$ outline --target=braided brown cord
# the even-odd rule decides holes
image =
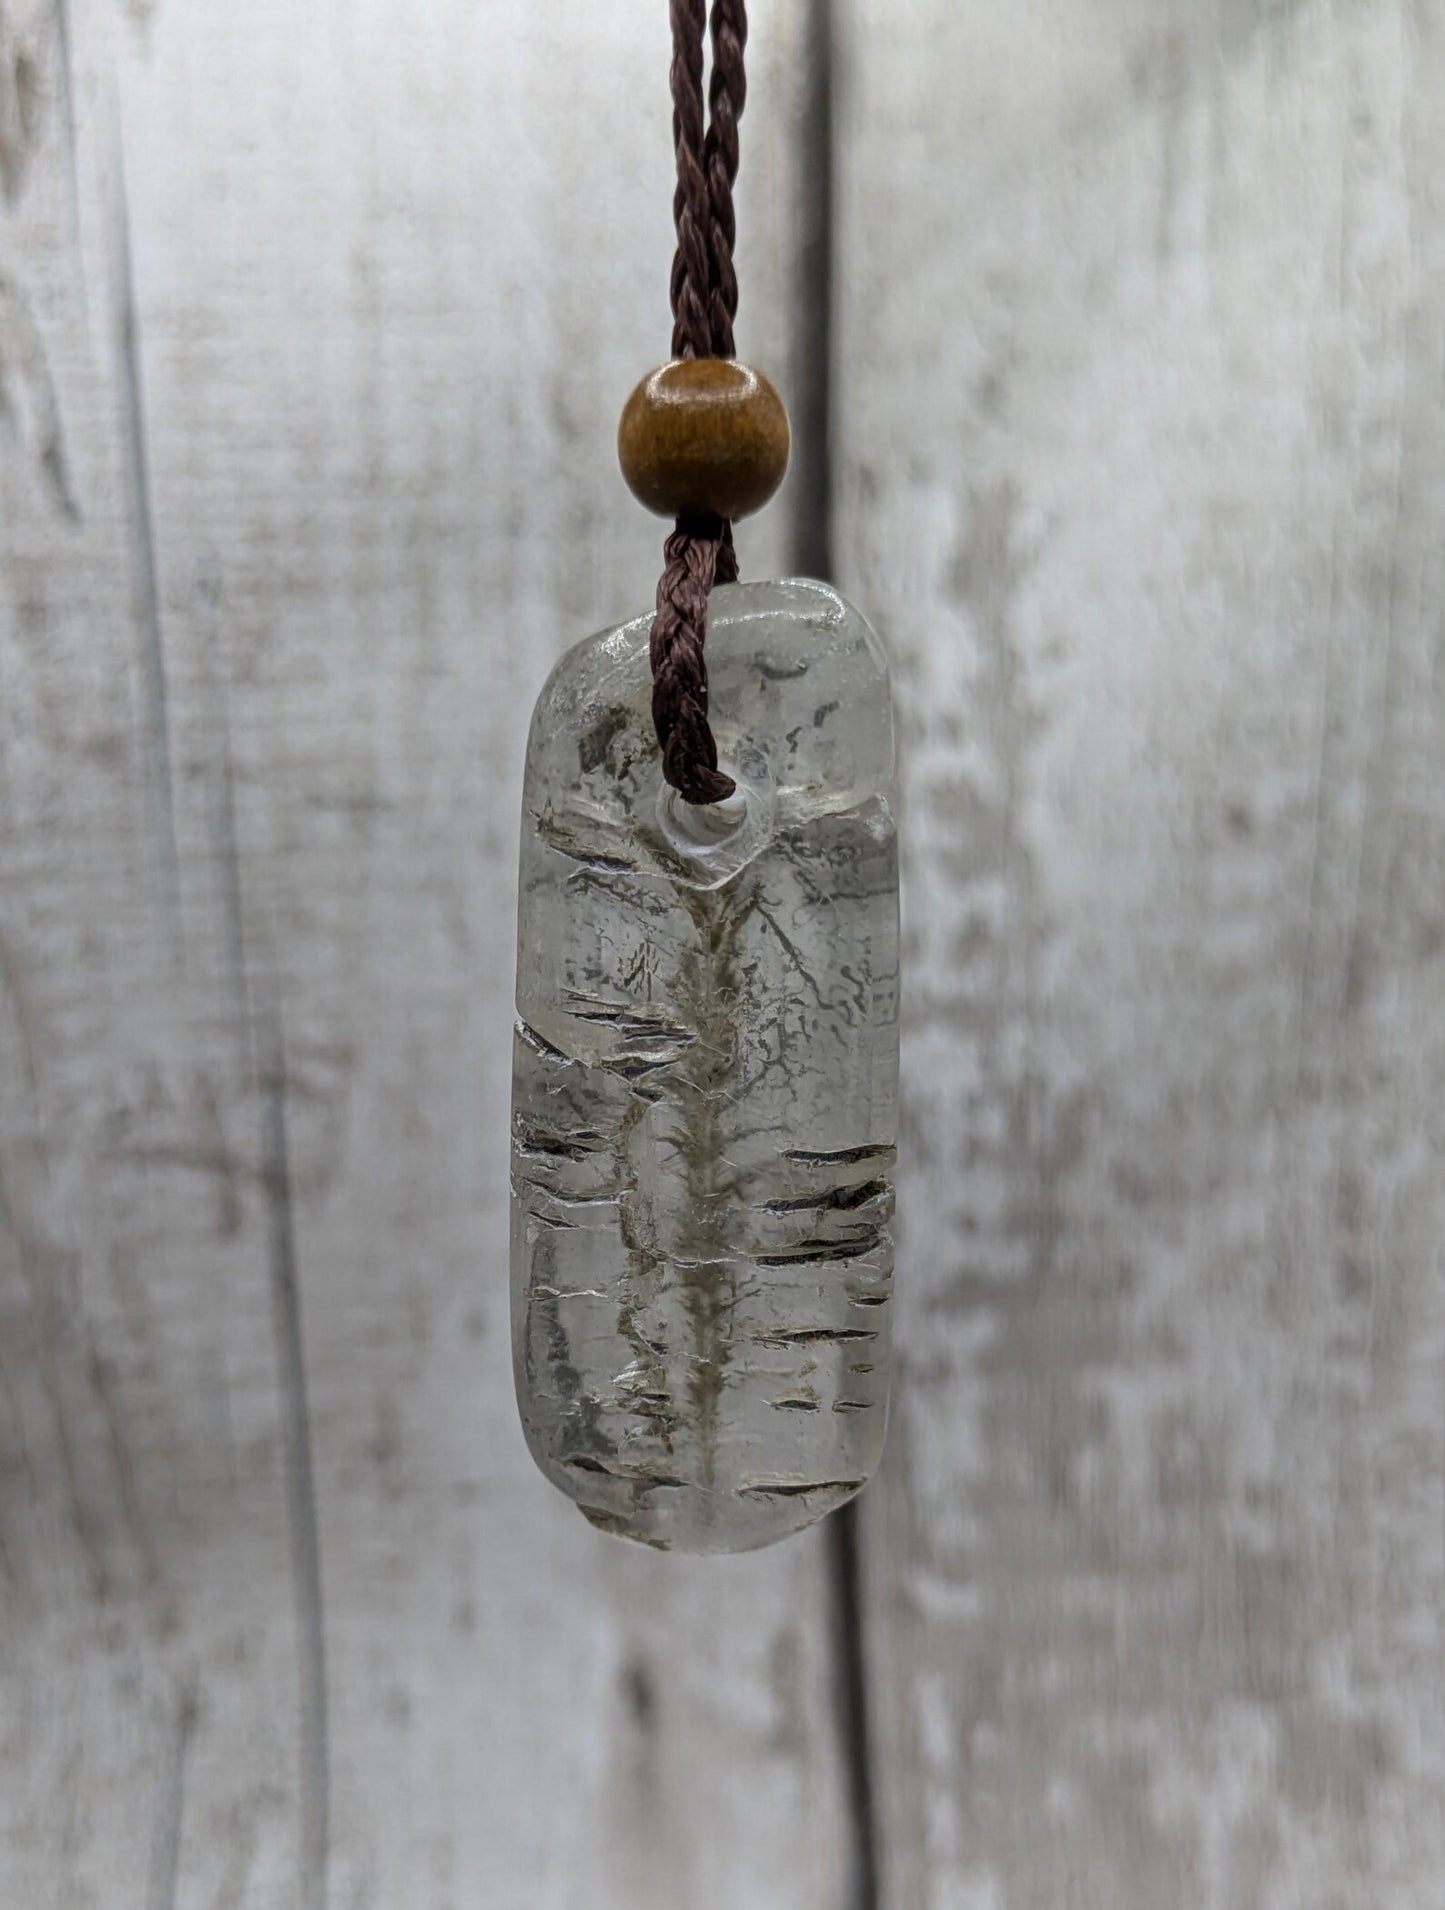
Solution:
[[[703,74],[706,0],[671,0],[673,129],[677,174],[674,209],[677,249],[672,270],[671,299],[674,321],[672,348],[673,358],[712,356],[709,301],[711,273],[709,244],[710,198],[704,167],[705,149]]]
[[[677,243],[671,282],[674,358],[731,357],[738,290],[733,261],[735,237],[733,190],[739,163],[738,122],[746,98],[744,55],[747,33],[745,0],[714,0],[712,16],[713,67],[709,95],[711,123],[704,132],[703,43],[707,29],[706,0],[670,0],[673,44],[672,68],[673,125],[678,181],[673,203]],[[708,597],[715,584],[736,581],[738,570],[730,522],[709,518],[680,518],[666,542],[650,646],[654,716],[666,780],[689,802],[704,805],[724,800],[736,786],[717,766],[717,750],[708,719],[708,685],[704,652]]]
[[[748,32],[745,0],[714,0],[711,21],[713,64],[709,91],[710,121],[704,148],[704,166],[709,200],[710,316],[713,355],[730,358],[734,356],[734,323],[740,297],[733,259],[736,236],[733,190],[740,166],[738,123],[746,102],[745,50]]]
[[[706,805],[725,799],[736,785],[718,769],[716,744],[708,721],[708,682],[703,650],[708,595],[717,580],[720,536],[710,524],[680,519],[664,548],[665,566],[659,585],[650,648],[653,683],[652,709],[667,782],[689,802]]]

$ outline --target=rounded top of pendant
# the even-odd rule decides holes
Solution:
[[[702,358],[674,361],[646,375],[624,406],[618,434],[619,461],[630,490],[647,508],[663,516],[715,516],[732,520],[755,513],[774,496],[788,468],[791,439],[787,412],[778,391],[764,375],[731,359]]]

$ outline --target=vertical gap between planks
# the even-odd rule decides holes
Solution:
[[[277,1372],[281,1449],[297,1642],[298,1784],[297,1910],[327,1910],[330,1857],[330,1756],[326,1642],[318,1512],[285,1099],[286,1073],[285,1037],[274,961],[261,988],[254,987],[245,924],[229,720],[222,720],[217,842],[223,882],[231,979],[247,1075],[259,1091],[261,1184],[267,1216],[267,1260]]]
[[[800,154],[799,265],[795,296],[797,327],[792,390],[794,517],[792,565],[798,575],[829,581],[832,575],[832,481],[830,464],[832,384],[833,204],[833,30],[830,0],[808,0],[799,137]]]
[[[846,1910],[880,1910],[878,1842],[872,1771],[859,1536],[859,1507],[855,1500],[834,1513],[825,1523],[826,1553],[832,1611],[835,1702],[841,1746],[848,1817],[849,1880]]]
[[[123,143],[118,101],[113,155],[112,242],[116,283],[115,325],[123,425],[135,607],[139,640],[138,665],[147,774],[150,783],[164,894],[173,920],[178,919],[180,903],[179,860],[174,798],[167,672],[162,628],[144,396]],[[68,69],[68,19],[63,49]]]
[[[268,1214],[268,1253],[281,1408],[281,1427],[298,1643],[299,1771],[299,1910],[325,1910],[328,1899],[330,1774],[326,1657],[319,1532],[285,1103],[285,1042],[279,1002],[273,1001],[255,1029],[263,1114],[262,1180]]]
[[[831,0],[809,0],[805,42],[805,74],[799,135],[802,190],[793,409],[794,433],[794,500],[793,570],[829,582],[833,572],[833,494],[831,455],[834,194],[833,85],[835,64]],[[825,1522],[826,1553],[832,1625],[833,1681],[849,1829],[849,1880],[847,1910],[880,1910],[879,1873],[865,1649],[865,1611],[860,1565],[859,1506],[849,1503]]]

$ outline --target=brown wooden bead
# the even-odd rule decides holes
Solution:
[[[701,358],[675,361],[652,372],[639,383],[624,407],[618,433],[619,460],[628,486],[643,505],[664,516],[711,515],[734,520],[758,511],[775,494],[786,472],[790,453],[790,430],[786,407],[768,378],[731,359]]]

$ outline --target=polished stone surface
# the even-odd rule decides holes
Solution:
[[[663,787],[649,719],[648,618],[586,640],[564,656],[539,699],[531,730],[524,792],[513,1120],[513,1323],[516,1382],[526,1436],[539,1465],[601,1527],[661,1547],[701,1551],[747,1550],[806,1526],[856,1493],[876,1465],[885,1435],[891,1335],[891,1216],[897,1092],[898,904],[891,711],[885,655],[863,619],[829,588],[798,582],[731,586],[714,593],[708,642],[715,732],[741,794],[725,812],[689,809]]]

